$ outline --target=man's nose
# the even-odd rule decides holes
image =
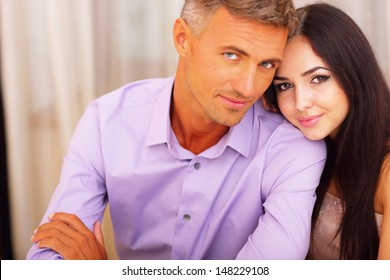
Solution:
[[[251,97],[255,95],[258,90],[258,81],[256,81],[257,69],[257,67],[249,66],[242,67],[242,68],[233,79],[232,84],[233,89],[235,90],[241,94],[246,97]]]

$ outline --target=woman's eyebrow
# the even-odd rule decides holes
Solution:
[[[285,80],[288,80],[288,78],[279,76],[274,76],[274,80],[283,80],[281,81]]]
[[[308,70],[301,74],[302,77],[306,76],[320,69],[323,69],[329,71],[331,70],[327,68],[322,66],[317,66],[315,67],[314,67]],[[289,79],[287,77],[277,76],[275,74],[274,79],[275,80],[280,80],[284,81]]]
[[[320,69],[323,69],[329,71],[331,70],[327,68],[322,66],[318,66],[316,67],[315,67],[301,74],[302,77],[306,76]]]

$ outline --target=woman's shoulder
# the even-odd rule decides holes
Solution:
[[[377,204],[376,202],[377,207],[376,212],[382,214],[383,214],[386,209],[386,212],[390,211],[390,154],[388,154],[384,160],[383,164],[382,165],[380,177],[379,179],[376,197]]]
[[[378,187],[377,198],[380,203],[383,217],[383,221],[381,227],[379,250],[378,255],[378,259],[385,259],[390,260],[390,154],[385,159],[382,166],[381,175]]]

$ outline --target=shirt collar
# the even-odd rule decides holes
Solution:
[[[235,150],[244,156],[248,157],[250,151],[252,135],[254,120],[254,106],[252,106],[245,115],[243,119],[236,125],[231,127],[227,135],[226,142],[226,146],[228,146]]]
[[[161,95],[157,102],[155,111],[154,110],[148,133],[146,140],[146,145],[149,146],[166,143],[168,143],[169,134],[171,130],[170,119],[170,109],[171,99],[174,81],[174,77],[170,77],[172,78],[168,78],[166,84],[162,87],[161,91]]]
[[[170,121],[170,111],[171,99],[174,81],[174,78],[170,78],[162,89],[161,96],[157,102],[156,106],[156,110],[154,110],[152,119],[146,140],[146,145],[149,146],[160,144],[169,143],[170,133],[173,133]],[[236,125],[230,128],[229,132],[225,135],[217,145],[219,146],[218,150],[222,153],[225,149],[228,146],[235,150],[246,157],[249,155],[251,143],[255,111],[253,105],[245,115],[243,119]]]

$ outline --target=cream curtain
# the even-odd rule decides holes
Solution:
[[[91,100],[128,82],[140,79],[174,74],[177,58],[171,41],[171,28],[174,20],[179,14],[182,2],[177,0],[0,0],[2,72],[8,155],[9,183],[13,244],[15,259],[24,259],[31,244],[30,239],[33,231],[38,224],[47,206],[58,180],[62,159],[75,126],[84,109]],[[116,258],[108,219],[104,224],[110,258]]]
[[[84,109],[91,100],[124,84],[139,79],[174,75],[177,58],[172,42],[171,33],[173,21],[179,14],[183,0],[0,0],[0,43],[1,59],[8,155],[9,183],[13,244],[15,259],[24,259],[31,245],[30,238],[34,229],[38,224],[47,206],[58,180],[62,159],[75,126]],[[390,44],[390,20],[386,15],[390,14],[390,1],[384,0],[327,1],[334,2],[353,16],[367,33],[388,76],[390,68],[389,48]],[[115,259],[110,221],[105,219],[105,236],[110,258]],[[297,5],[307,2],[295,0]]]

